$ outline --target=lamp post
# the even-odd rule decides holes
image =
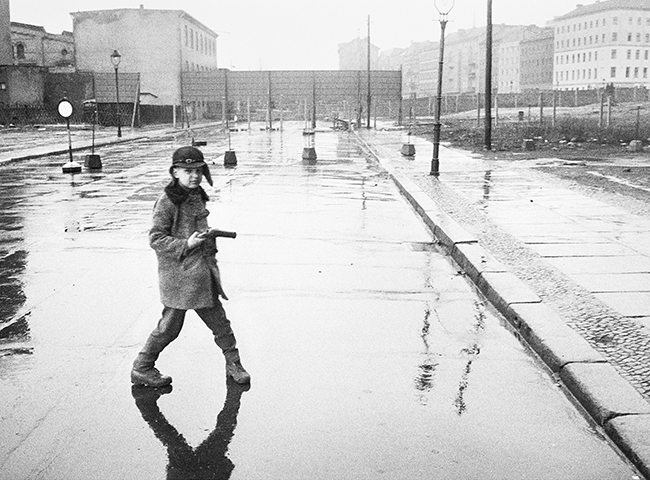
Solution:
[[[121,119],[119,107],[119,93],[118,72],[118,68],[121,60],[121,56],[117,50],[114,50],[110,57],[112,63],[114,67],[115,73],[116,97],[116,102],[117,124],[117,134],[118,138],[122,136],[121,129]]]
[[[441,114],[441,102],[443,74],[444,52],[445,30],[448,19],[448,15],[454,6],[455,0],[434,0],[434,4],[439,14],[439,19],[441,31],[440,39],[438,77],[436,104],[434,129],[433,156],[431,162],[431,170],[430,174],[434,176],[439,176],[439,151],[441,124],[440,120]]]

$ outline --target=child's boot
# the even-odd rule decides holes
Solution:
[[[250,383],[251,378],[248,372],[244,368],[241,364],[240,360],[233,361],[226,361],[226,375],[231,377],[236,383],[241,384],[246,384]]]
[[[153,335],[150,335],[142,350],[135,359],[131,373],[131,380],[133,384],[139,385],[143,385],[151,387],[161,387],[171,384],[172,378],[169,376],[161,374],[159,370],[153,367],[160,353],[168,343],[160,339]]]

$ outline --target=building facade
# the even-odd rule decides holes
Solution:
[[[154,10],[141,7],[137,9],[121,9],[77,12],[71,13],[78,71],[110,73],[114,69],[110,56],[115,49],[121,54],[121,61],[118,68],[120,73],[139,73],[140,100],[144,103],[156,105],[180,105],[186,103],[182,96],[182,72],[206,72],[217,70],[217,34],[182,10]]]
[[[607,0],[588,5],[580,5],[574,10],[565,15],[556,18],[551,22],[555,36],[554,83],[558,89],[581,89],[600,88],[611,83],[622,86],[650,86],[650,3],[646,0]]]
[[[13,64],[11,32],[10,15],[10,4],[9,0],[0,0],[0,66]]]
[[[368,68],[368,37],[364,38],[358,38],[349,42],[338,45],[339,66],[339,70],[364,70]],[[379,48],[370,43],[370,70],[377,70],[379,63]]]
[[[26,65],[44,67],[49,67],[51,71],[74,71],[75,65],[74,44],[73,33],[64,31],[59,35],[46,32],[43,27],[15,22],[11,22],[11,36],[13,60],[14,65]]]
[[[520,64],[520,79],[521,91],[542,90],[552,90],[554,87],[553,79],[554,45],[554,32],[552,28],[545,28],[539,32],[522,40],[520,44],[521,59]]]

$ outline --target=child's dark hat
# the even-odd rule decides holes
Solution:
[[[192,146],[185,146],[177,149],[172,156],[172,165],[170,168],[170,173],[174,167],[193,168],[201,168],[204,176],[209,184],[212,186],[213,182],[211,176],[208,165],[204,160],[204,155],[200,150]]]

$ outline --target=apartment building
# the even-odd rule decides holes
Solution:
[[[113,73],[114,68],[110,56],[115,49],[121,54],[120,73],[140,73],[140,92],[147,95],[141,97],[141,102],[156,105],[181,105],[182,99],[181,72],[209,72],[217,69],[217,34],[184,11],[147,9],[141,7],[137,9],[120,9],[77,12],[71,13],[78,71]]]
[[[366,70],[368,67],[368,37],[364,38],[358,38],[346,43],[338,44],[339,70]],[[371,70],[377,70],[379,62],[379,48],[371,43],[370,46],[370,66]]]
[[[538,32],[523,39],[520,44],[520,91],[541,90],[550,90],[554,88],[553,81],[554,37],[554,32],[552,28],[544,28]]]
[[[549,24],[554,28],[555,40],[554,81],[556,88],[565,90],[598,88],[610,83],[622,86],[650,86],[650,3],[646,0],[606,0],[587,5],[578,5],[576,9],[565,15],[556,18]]]

